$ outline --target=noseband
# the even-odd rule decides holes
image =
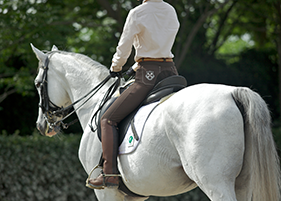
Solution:
[[[78,121],[77,119],[69,123],[63,123],[64,120],[70,116],[79,109],[95,95],[99,90],[99,89],[103,87],[111,77],[110,75],[108,76],[88,93],[84,96],[65,108],[62,105],[61,107],[52,102],[49,98],[48,93],[48,75],[47,77],[48,72],[50,59],[54,53],[59,52],[57,51],[48,54],[44,64],[40,67],[43,69],[43,73],[42,80],[39,82],[40,84],[39,88],[41,97],[41,101],[38,106],[41,108],[44,115],[45,120],[50,124],[51,128],[58,128],[61,124],[65,130],[71,125]],[[96,116],[102,107],[111,97],[118,88],[120,84],[121,77],[118,78],[109,88],[101,102],[99,107],[93,116]],[[85,101],[79,106],[75,110],[73,106],[80,102],[80,101],[84,100]],[[62,119],[56,120],[55,116]]]

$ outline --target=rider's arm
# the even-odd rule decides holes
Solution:
[[[126,62],[131,53],[134,37],[139,31],[138,26],[137,28],[135,13],[131,10],[128,15],[124,26],[122,34],[117,47],[116,49],[116,53],[114,55],[112,60],[111,71],[118,72],[122,70],[122,67]]]

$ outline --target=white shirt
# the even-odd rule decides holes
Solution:
[[[171,5],[167,3],[162,0],[146,0],[140,5],[131,10],[128,15],[124,26],[123,31],[114,55],[112,61],[111,70],[117,72],[122,70],[122,67],[126,62],[131,53],[132,45],[134,46],[135,50],[135,61],[141,58],[173,58],[174,56],[171,51],[175,38],[179,28],[179,23],[175,9]]]

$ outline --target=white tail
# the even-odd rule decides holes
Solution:
[[[247,88],[238,88],[231,94],[238,105],[242,105],[242,111],[244,119],[245,141],[245,149],[244,162],[242,172],[247,174],[246,178],[249,179],[250,185],[249,185],[252,190],[252,201],[280,201],[280,194],[281,180],[279,159],[271,130],[271,120],[270,113],[265,102],[258,94]]]

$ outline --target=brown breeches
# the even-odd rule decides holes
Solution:
[[[170,76],[178,74],[173,62],[163,62],[149,61],[139,62],[138,70],[136,71],[135,82],[118,97],[115,101],[109,108],[101,118],[109,120],[113,123],[111,125],[117,124],[135,109],[139,106],[156,84],[163,79]]]

